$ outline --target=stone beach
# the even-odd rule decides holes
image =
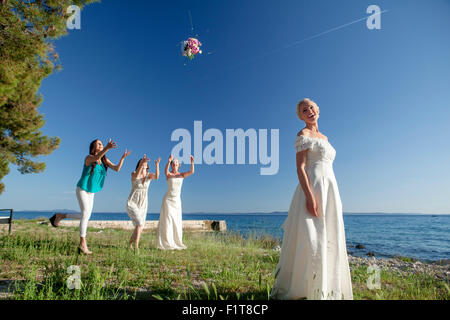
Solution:
[[[350,267],[351,271],[356,267],[374,265],[378,266],[382,270],[390,272],[395,272],[401,275],[416,274],[426,273],[440,280],[450,282],[450,259],[448,259],[432,262],[424,262],[403,257],[387,258],[363,257],[359,257],[348,255]]]

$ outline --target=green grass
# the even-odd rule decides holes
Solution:
[[[131,232],[122,230],[104,230],[88,229],[88,242],[90,250],[95,253],[91,256],[77,255],[76,250],[78,242],[77,228],[61,227],[56,229],[33,221],[15,220],[13,234],[9,237],[6,232],[0,233],[0,257],[1,261],[0,280],[14,280],[14,288],[10,288],[11,294],[6,297],[12,299],[100,299],[218,299],[267,300],[274,281],[273,273],[279,257],[279,252],[272,250],[279,242],[267,236],[245,239],[239,235],[231,233],[184,233],[184,243],[189,247],[185,251],[162,251],[155,248],[155,232],[143,233],[139,254],[131,250],[127,246]],[[354,299],[449,299],[449,284],[424,274],[407,276],[381,270],[381,290],[368,290],[366,283],[368,276],[366,267],[351,268]],[[70,265],[79,266],[81,273],[81,289],[68,289],[67,280],[71,275],[66,272]]]
[[[407,262],[411,262],[409,263],[414,262],[418,260],[410,257],[396,256],[396,258],[402,261]]]

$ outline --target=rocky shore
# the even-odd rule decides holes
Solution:
[[[207,220],[183,220],[182,225],[183,231],[198,232],[221,231],[226,231],[227,229],[225,221]],[[89,222],[89,228],[104,229],[114,229],[133,230],[134,227],[131,221],[127,220],[93,220]],[[146,231],[156,231],[158,227],[158,221],[153,220],[149,220],[145,222],[144,229]],[[72,220],[62,220],[59,225],[67,227],[78,227],[80,222],[77,220]],[[43,221],[38,221],[38,223],[43,224],[50,225],[48,219],[44,218]]]
[[[348,255],[350,267],[351,271],[356,267],[374,265],[378,266],[382,270],[391,272],[395,272],[401,275],[420,274],[426,273],[440,280],[450,282],[450,259],[447,259],[434,262],[425,262],[404,257],[386,258],[364,257],[360,257]]]

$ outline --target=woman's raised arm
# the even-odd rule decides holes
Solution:
[[[131,152],[132,151],[128,151],[128,153],[126,148],[125,151],[119,162],[120,163],[116,165],[113,163],[108,159],[107,160],[108,166],[113,170],[117,172],[119,172],[122,166],[125,159]]]
[[[191,166],[190,171],[181,173],[181,176],[182,174],[183,178],[185,178],[193,174],[194,172],[194,158],[191,154],[190,158],[191,162]]]
[[[135,179],[140,175],[141,175],[143,169],[144,159],[146,159],[146,155],[144,153],[144,158],[139,161],[139,164],[135,171],[132,172],[132,178]]]
[[[85,160],[85,165],[88,166],[95,162],[99,161],[109,150],[117,147],[116,143],[110,139],[109,140],[109,141],[105,148],[97,154],[95,155],[88,155]]]
[[[160,156],[156,161],[155,159],[155,174],[151,173],[149,174],[151,179],[155,179],[155,180],[159,179],[159,173],[160,175],[159,168],[159,164],[161,160]]]
[[[169,176],[169,168],[171,163],[173,159],[173,157],[174,156],[170,155],[167,163],[165,167],[165,174],[167,179]]]

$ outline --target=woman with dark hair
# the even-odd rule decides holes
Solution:
[[[152,179],[159,180],[159,165],[161,158],[155,159],[155,173],[149,172],[149,168],[148,161],[151,160],[144,155],[144,157],[138,161],[135,171],[131,173],[132,189],[128,197],[126,209],[128,215],[132,221],[135,228],[129,242],[131,249],[133,246],[137,252],[139,248],[139,242],[141,233],[145,225],[146,218],[148,207],[148,189]]]
[[[94,194],[102,190],[107,170],[110,168],[119,173],[125,159],[130,153],[126,149],[118,165],[114,165],[105,155],[110,149],[117,148],[116,143],[110,139],[105,148],[99,138],[91,142],[89,149],[89,154],[85,159],[82,174],[77,184],[76,193],[81,212],[80,214],[61,214],[57,213],[50,218],[51,224],[56,228],[62,219],[71,218],[80,219],[80,225],[79,229],[80,235],[80,243],[78,247],[78,253],[91,254],[93,253],[87,249],[86,238],[87,225],[93,209]]]

